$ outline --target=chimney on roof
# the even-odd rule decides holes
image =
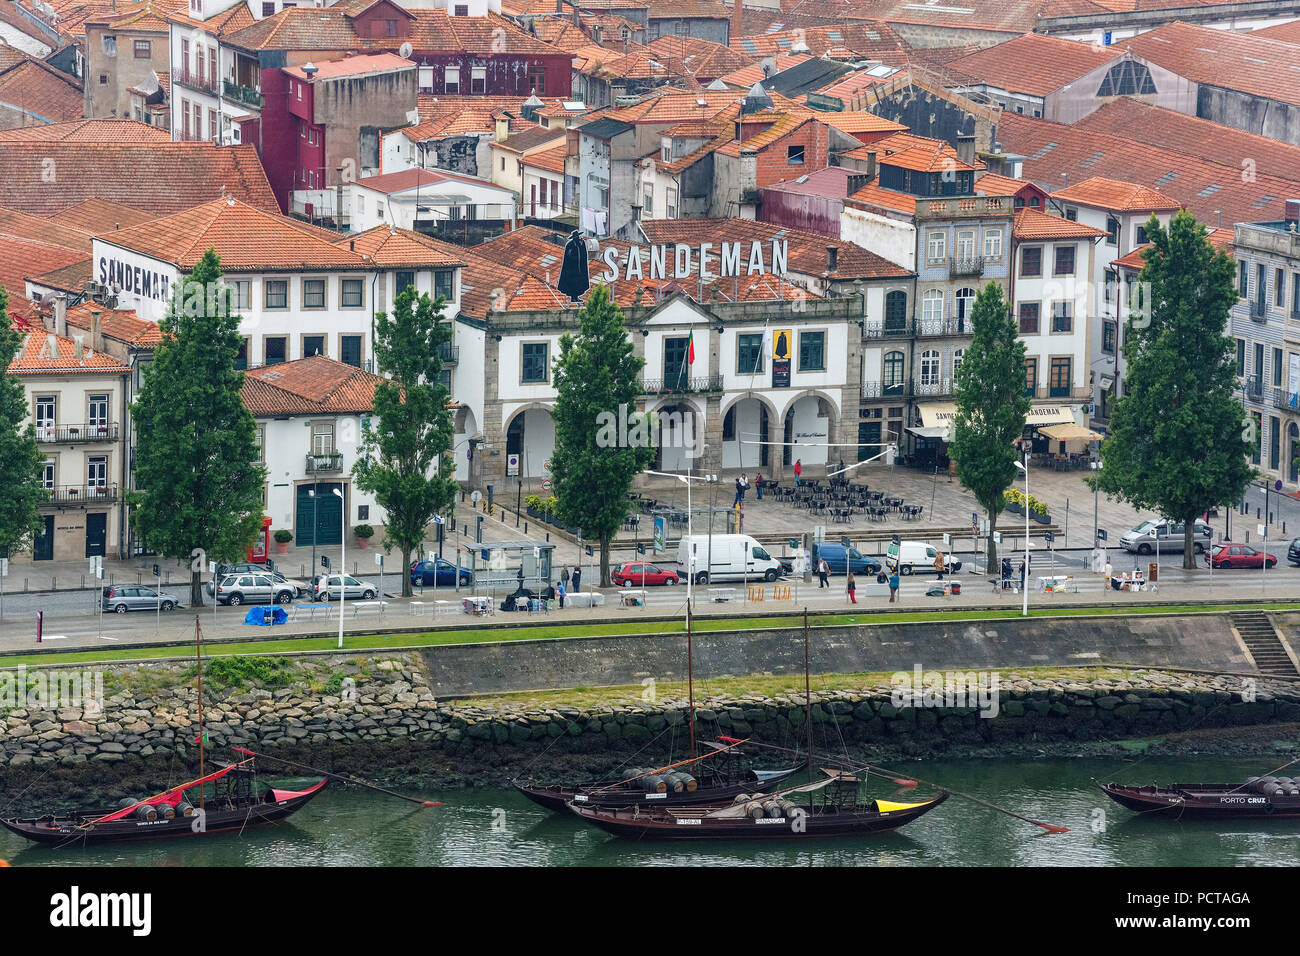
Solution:
[[[103,351],[102,334],[101,310],[97,309],[90,309],[91,321],[91,348],[96,351]]]
[[[833,245],[826,245],[827,255],[827,270],[828,274],[832,274],[837,271],[838,259],[838,248]]]
[[[46,357],[53,360],[59,359],[59,352],[58,339],[54,333],[47,335],[46,353]]]
[[[509,138],[509,123],[508,118],[505,114],[497,116],[494,120],[495,132],[495,138],[497,142],[503,142]]]
[[[1293,231],[1300,227],[1300,200],[1294,199],[1285,200],[1284,208],[1285,210],[1284,215],[1287,226]]]
[[[731,25],[729,42],[733,42],[739,37],[743,36],[743,0],[734,0],[734,5]]]
[[[74,345],[73,358],[77,360],[82,360],[84,357],[83,340],[83,336],[79,334],[74,337]]]
[[[956,149],[959,160],[969,166],[974,166],[975,162],[975,138],[973,134],[958,134],[957,138]]]
[[[64,293],[60,293],[55,297],[54,306],[54,330],[56,334],[66,336],[67,332],[67,322],[66,318],[67,304],[67,295]]]

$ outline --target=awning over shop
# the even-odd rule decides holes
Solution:
[[[936,425],[932,426],[909,426],[906,430],[916,436],[928,439],[933,439],[950,440],[949,429],[950,431],[950,425]]]
[[[1074,416],[1068,406],[1031,406],[1026,418],[1026,425],[1041,428],[1040,426],[1074,422]]]
[[[1102,441],[1104,436],[1085,427],[1072,423],[1066,423],[1047,426],[1039,428],[1039,434],[1050,439],[1062,441]]]
[[[957,413],[957,407],[955,403],[923,403],[916,406],[922,418],[922,425],[926,428],[939,427],[946,430],[950,422],[954,421]],[[915,433],[915,429],[909,429]]]

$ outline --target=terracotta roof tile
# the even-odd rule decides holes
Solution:
[[[1094,177],[1052,193],[1052,198],[1062,202],[1075,203],[1106,209],[1126,212],[1155,210],[1172,211],[1182,207],[1178,201],[1157,191],[1135,183],[1119,181],[1102,177]]]
[[[1114,47],[1100,47],[1036,33],[1030,33],[949,62],[949,66],[987,85],[1008,91],[1038,96],[1046,96],[1121,55]]]
[[[1284,199],[1300,195],[1300,174],[1284,169],[1272,174],[1261,168],[1252,182],[1242,183],[1242,168],[1233,161],[1215,162],[1126,138],[1004,112],[998,124],[998,138],[1006,152],[1025,156],[1022,176],[1052,190],[1060,185],[1065,174],[1074,182],[1093,177],[1111,177],[1149,187],[1189,208],[1202,222],[1215,222],[1219,212],[1226,227],[1238,222],[1284,219]]]
[[[730,8],[720,0],[653,0],[649,5],[649,19],[728,19],[731,14]]]
[[[65,375],[69,373],[119,375],[126,374],[130,370],[107,353],[97,352],[83,347],[81,357],[76,356],[77,343],[71,338],[56,335],[49,332],[40,331],[27,333],[19,350],[8,366],[8,374],[25,375],[58,374]]]
[[[10,313],[27,316],[31,314],[32,304],[26,296],[26,278],[39,272],[71,265],[86,259],[87,251],[75,250],[34,240],[0,234],[0,284],[9,293]]]
[[[1009,177],[993,173],[985,173],[975,180],[974,193],[995,196],[1015,195],[1027,187],[1037,190],[1040,188],[1028,180]]]
[[[85,24],[101,24],[119,30],[128,29],[132,32],[154,32],[166,34],[169,30],[166,18],[179,4],[166,4],[156,7],[149,1],[124,8],[115,13],[93,15],[86,20]]]
[[[182,271],[190,270],[210,247],[216,250],[224,272],[275,269],[360,269],[366,266],[361,254],[336,246],[321,236],[320,231],[303,228],[303,224],[284,216],[269,214],[239,201],[219,200],[107,235],[104,239],[124,248],[173,264]]]
[[[449,250],[446,244],[437,242],[417,232],[404,229],[394,229],[387,225],[379,225],[356,235],[339,236],[334,243],[340,246],[346,245],[360,254],[368,257],[381,266],[392,268],[403,266],[428,267],[442,266],[455,267],[464,265],[464,257]]]
[[[82,114],[83,96],[81,89],[71,77],[35,60],[28,60],[11,67],[0,75],[0,103],[23,114],[29,122],[45,124],[61,123],[80,118]]]
[[[838,50],[855,58],[876,60],[889,65],[903,65],[907,60],[910,47],[887,23],[872,20],[845,22],[830,25],[769,32],[760,34],[729,38],[729,46],[740,53],[755,56],[769,56],[793,52],[796,44],[802,42],[813,56],[822,56],[832,50]]]
[[[416,64],[391,52],[347,57],[314,64],[317,68],[316,72],[309,78],[301,66],[289,66],[281,68],[283,72],[305,82],[314,83],[325,82],[336,79],[392,72],[417,68]]]
[[[906,125],[864,111],[852,112],[828,112],[819,117],[823,123],[851,135],[866,133],[890,133],[906,131]]]
[[[1240,91],[1294,105],[1300,105],[1300,70],[1294,45],[1243,33],[1198,26],[1178,21],[1125,40],[1123,46],[1142,58],[1200,84]]]
[[[841,279],[899,277],[910,275],[905,269],[853,243],[759,221],[734,218],[710,219],[656,219],[643,221],[640,228],[652,243],[688,243],[695,245],[703,241],[748,243],[756,239],[765,243],[773,239],[785,239],[788,243],[788,262],[790,271],[807,275],[824,276],[827,271],[827,246],[833,246],[838,250],[835,277]]]
[[[1029,208],[1022,208],[1016,212],[1013,225],[1013,236],[1018,240],[1094,239],[1106,235],[1104,231],[1059,216],[1051,215]]]
[[[161,328],[157,322],[139,318],[134,311],[109,309],[91,302],[87,302],[67,310],[67,324],[88,331],[93,327],[92,309],[100,309],[100,328],[104,335],[137,348],[151,349],[156,347],[162,340]]]
[[[190,17],[186,9],[178,10],[168,16],[168,21],[201,29],[217,37],[223,37],[249,26],[257,21],[247,3],[236,3],[227,9],[213,15],[206,20],[200,20]]]
[[[557,145],[548,149],[536,152],[528,156],[524,161],[526,165],[552,172],[564,173],[567,154],[567,145],[562,142]]]
[[[11,209],[0,208],[0,233],[49,245],[56,245],[78,253],[83,257],[91,254],[93,232],[84,228]]]
[[[74,294],[82,293],[93,276],[93,259],[89,257],[70,264],[26,277],[35,284]]]
[[[635,105],[615,110],[607,115],[609,119],[630,124],[672,124],[688,121],[706,121],[739,100],[736,91],[724,91],[706,90],[698,93],[666,91],[647,97]],[[706,106],[697,105],[700,99],[704,99]]]
[[[1229,228],[1207,227],[1207,236],[1212,246],[1216,249],[1223,249],[1230,257],[1233,253],[1234,230]],[[1142,254],[1146,249],[1153,248],[1149,243],[1137,247],[1124,256],[1112,261],[1112,266],[1140,271],[1145,264]]]
[[[778,142],[787,136],[792,134],[808,123],[817,121],[812,116],[800,113],[794,114],[776,114],[771,117],[772,121],[768,127],[760,132],[749,136],[743,141],[733,139],[719,148],[718,152],[724,155],[737,157],[744,153],[760,151]],[[744,118],[747,123],[756,114]]]
[[[248,411],[256,417],[304,414],[340,414],[373,411],[375,388],[383,379],[353,366],[319,355],[249,370],[241,387],[241,397]]]
[[[799,64],[812,57],[811,53],[783,53],[772,57],[766,57],[761,60],[754,60],[745,66],[721,77],[722,82],[735,87],[747,90],[757,83]],[[769,70],[764,70],[764,64],[768,64]],[[752,58],[756,55],[744,54]]]
[[[503,141],[498,141],[494,146],[514,153],[523,154],[543,148],[548,148],[557,140],[562,140],[566,137],[564,129],[553,127],[547,128],[537,126],[526,128],[517,133],[513,134]]]
[[[1300,45],[1300,20],[1292,20],[1287,22],[1268,27],[1257,29],[1250,31],[1250,36],[1298,45]]]
[[[92,234],[105,233],[143,223],[155,217],[130,206],[96,198],[90,198],[67,208],[51,218],[51,222],[74,227]]]
[[[279,208],[253,145],[219,147],[207,142],[161,142],[141,144],[87,143],[72,139],[56,142],[0,142],[0,166],[7,174],[0,177],[0,205],[48,216],[92,197],[134,206],[138,209],[161,216],[217,198],[222,187],[238,199],[271,212]],[[57,181],[50,182],[46,172],[52,162]]]
[[[656,54],[675,58],[693,75],[704,80],[710,80],[731,73],[748,65],[752,59],[750,55],[738,53],[725,45],[694,37],[686,37],[669,34],[658,37],[648,44],[648,49]]]
[[[873,180],[847,199],[847,203],[877,206],[914,216],[916,209],[916,198],[908,194],[899,192],[880,187],[878,178]]]
[[[0,143],[43,142],[75,142],[95,144],[106,143],[133,143],[142,144],[171,142],[168,131],[147,124],[131,120],[111,119],[77,119],[61,123],[0,131]]]

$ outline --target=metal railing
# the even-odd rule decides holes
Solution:
[[[978,276],[984,271],[984,256],[955,256],[949,258],[949,275]]]
[[[901,382],[890,382],[873,381],[862,383],[862,398],[905,397],[905,384]]]
[[[1242,386],[1245,394],[1250,398],[1256,401],[1262,400],[1263,388],[1261,379],[1259,375],[1247,376]]]
[[[723,391],[723,380],[721,375],[664,380],[660,379],[645,379],[642,386],[642,394],[666,394]]]
[[[900,319],[866,320],[863,325],[863,339],[904,336],[909,334],[909,324],[906,318]]]
[[[215,94],[220,93],[216,77],[205,73],[201,75],[186,68],[173,71],[173,76],[175,81],[194,89]]]
[[[264,96],[255,89],[243,86],[230,80],[224,80],[222,95],[227,99],[240,104],[261,108],[264,103]]]
[[[927,381],[914,380],[912,384],[912,394],[919,397],[929,397],[949,395],[954,394],[954,381],[950,378],[940,378]]]
[[[919,337],[933,337],[971,334],[972,331],[967,320],[963,318],[949,317],[939,319],[922,317],[915,320],[915,334]]]
[[[442,343],[439,349],[439,356],[440,360],[443,365],[458,365],[460,347],[449,343]]]
[[[89,424],[37,426],[35,430],[38,443],[67,443],[115,441],[119,438],[119,426],[116,422],[107,424]]]
[[[333,473],[341,472],[343,468],[343,457],[341,453],[335,453],[326,455],[307,455],[305,469],[308,474]]]
[[[46,488],[50,503],[57,505],[90,505],[116,502],[119,497],[118,484],[108,484],[65,485]]]
[[[1266,390],[1265,401],[1274,407],[1283,410],[1295,410],[1300,404],[1300,399],[1293,405],[1291,397],[1297,393],[1290,392],[1286,389],[1281,387],[1271,387]]]
[[[1252,320],[1261,321],[1267,321],[1267,304],[1258,300],[1253,299],[1249,301],[1249,315]]]

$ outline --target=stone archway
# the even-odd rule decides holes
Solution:
[[[538,405],[531,405],[519,409],[512,415],[505,428],[505,455],[520,454],[519,475],[525,479],[540,479],[549,477],[544,465],[550,458],[555,448],[555,429],[549,408]]]
[[[775,408],[770,402],[756,395],[746,395],[736,399],[722,411],[722,469],[753,471],[760,468],[767,469],[770,475],[772,463],[779,458],[775,447],[767,443],[775,441],[775,423],[780,420]]]
[[[838,416],[834,401],[828,396],[818,391],[807,391],[790,402],[782,418],[783,426],[782,463],[786,466],[792,465],[795,460],[800,460],[805,470],[810,466],[824,466],[839,459],[845,449],[830,447],[838,433]]]

